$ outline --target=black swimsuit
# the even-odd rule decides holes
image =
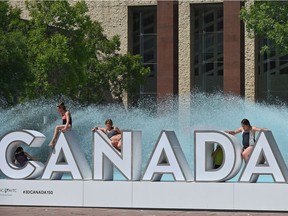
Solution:
[[[62,123],[64,126],[67,122],[66,115],[63,115],[62,118]],[[69,123],[72,127],[72,118],[70,115],[70,119]]]
[[[249,142],[250,136],[249,131],[247,132],[243,132],[242,137],[243,150],[244,149],[245,149],[249,147]]]
[[[112,131],[106,132],[106,134],[109,139],[115,135],[117,135],[117,133],[114,129],[110,130]]]
[[[243,150],[249,147],[249,146],[254,144],[255,142],[255,137],[253,135],[252,130],[246,132],[244,131],[242,134],[242,140]]]
[[[24,152],[19,152],[21,153],[16,153],[15,156],[15,158],[22,168],[26,163],[27,163],[28,159]]]

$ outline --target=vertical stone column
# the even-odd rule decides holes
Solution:
[[[223,15],[224,23],[224,75],[223,79],[224,83],[224,93],[230,93],[238,95],[244,95],[244,33],[243,24],[240,19],[240,13],[242,2],[240,1],[236,1],[224,0],[224,11]]]
[[[250,37],[245,27],[245,99],[247,99],[251,101],[255,101],[256,99],[256,71],[255,64],[256,66],[255,59],[256,59],[255,55],[255,39]],[[254,3],[254,0],[249,0],[245,2],[245,7],[249,7],[250,5]]]
[[[179,34],[178,32],[179,38],[179,49],[178,47],[179,57],[179,101],[178,99],[179,105],[178,109],[179,113],[179,128],[181,128],[180,136],[189,142],[193,144],[193,138],[191,128],[191,101],[190,93],[191,91],[191,42],[192,44],[191,37],[191,27],[190,18],[191,20],[190,9],[191,1],[183,0],[179,0]],[[189,155],[193,155],[192,148],[185,148],[184,151]]]
[[[168,1],[158,0],[157,3],[157,94],[158,100],[168,95],[174,95],[178,94],[178,1]]]
[[[190,81],[191,79],[191,34],[190,36],[191,29],[190,31],[191,26],[190,19],[191,18],[190,13],[190,2],[186,0],[179,0],[179,97],[190,95],[191,87]]]

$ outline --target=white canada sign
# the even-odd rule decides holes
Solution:
[[[242,163],[241,153],[242,148],[238,140],[233,136],[222,131],[210,130],[198,130],[194,132],[194,174],[188,163],[174,131],[163,130],[160,134],[144,170],[142,170],[142,131],[123,131],[122,138],[123,145],[120,153],[112,147],[106,135],[100,131],[93,133],[92,143],[93,147],[92,158],[92,165],[88,163],[76,137],[72,131],[61,133],[53,151],[45,164],[38,161],[29,161],[25,166],[20,168],[15,166],[13,157],[15,149],[22,143],[32,148],[40,148],[46,139],[42,133],[31,130],[19,130],[7,134],[0,140],[0,168],[3,174],[9,178],[0,180],[0,205],[36,205],[59,206],[121,207],[130,208],[216,209],[235,210],[273,210],[286,211],[288,206],[284,199],[288,191],[288,170],[271,131],[262,131],[257,140],[253,151],[247,163]],[[221,146],[223,153],[223,162],[219,169],[213,169],[211,156],[216,144]],[[126,181],[113,181],[113,170],[114,166],[122,173]],[[261,175],[271,176],[273,182],[252,184]],[[171,174],[175,181],[160,181],[164,174]],[[69,173],[73,180],[61,180],[63,174]],[[238,174],[240,176],[238,182],[228,182]]]

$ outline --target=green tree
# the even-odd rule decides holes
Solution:
[[[243,8],[241,11],[241,18],[245,23],[248,31],[253,38],[254,35],[266,38],[272,42],[274,47],[277,47],[282,54],[288,54],[288,36],[287,38],[288,32],[288,1],[255,1],[251,6]],[[267,46],[262,47],[262,52],[269,51],[269,47]]]
[[[20,19],[21,10],[10,7],[7,1],[0,1],[0,98],[4,99],[9,105],[15,104],[25,95],[27,84],[30,78],[30,71],[27,59],[27,52],[26,37],[24,33],[26,25],[24,21]]]
[[[135,91],[140,84],[144,82],[144,77],[149,73],[149,69],[142,67],[140,56],[124,55],[118,54],[120,47],[120,41],[118,36],[108,39],[103,32],[103,29],[97,21],[93,21],[87,14],[88,10],[87,4],[83,1],[78,1],[74,5],[70,5],[67,1],[27,1],[26,5],[31,18],[29,22],[28,40],[29,50],[29,61],[31,64],[31,70],[34,76],[34,80],[31,84],[29,94],[29,98],[36,98],[42,96],[53,96],[61,94],[81,101],[90,103],[105,102],[111,94],[120,98],[123,91]]]

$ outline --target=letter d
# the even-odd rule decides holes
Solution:
[[[238,140],[233,136],[222,131],[210,131],[203,130],[199,131],[195,131],[194,134],[195,143],[194,154],[194,163],[195,181],[225,181],[230,179],[234,177],[239,171],[241,167],[242,161],[241,155],[242,149],[240,144]],[[217,169],[212,169],[212,156],[214,144],[220,145],[223,151],[223,161],[221,166]]]

